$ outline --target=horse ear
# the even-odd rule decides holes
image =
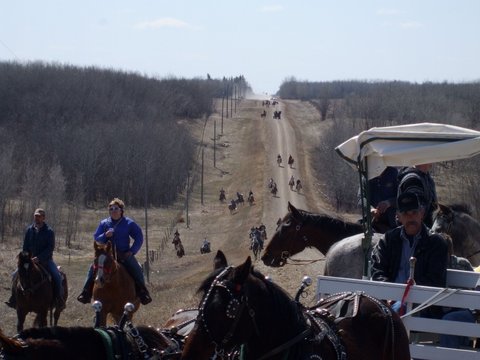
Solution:
[[[226,257],[222,251],[220,250],[218,250],[214,259],[214,270],[227,267],[228,265]]]
[[[442,204],[438,204],[439,208],[442,213],[447,214],[451,213],[451,209],[447,206]]]
[[[293,217],[296,218],[300,217],[300,214],[297,208],[295,208],[289,201],[288,205],[288,209],[290,213],[291,212]]]
[[[111,252],[112,248],[112,244],[110,240],[108,242],[107,240],[106,247],[106,252],[109,253]]]
[[[252,269],[252,261],[250,256],[248,256],[245,262],[235,268],[235,273],[233,279],[234,282],[238,284],[243,284],[246,280]]]
[[[94,243],[94,250],[97,250],[99,247],[96,241],[92,242]]]

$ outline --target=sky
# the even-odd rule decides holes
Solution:
[[[219,78],[243,75],[256,93],[275,94],[284,80],[294,78],[301,81],[364,80],[398,80],[414,82],[457,82],[480,81],[480,0],[274,0],[270,1],[256,0],[81,0],[0,0],[0,61],[15,61],[23,63],[34,61],[81,66],[92,66],[137,73],[151,77],[207,78],[207,74],[214,78]]]

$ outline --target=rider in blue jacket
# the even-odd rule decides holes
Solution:
[[[135,281],[138,296],[143,305],[150,303],[152,300],[146,287],[143,272],[135,256],[140,249],[143,243],[143,234],[141,228],[130,218],[123,216],[124,212],[124,204],[122,200],[115,198],[109,204],[109,209],[110,217],[102,220],[94,234],[94,241],[104,244],[111,240],[117,261],[123,264],[129,273]],[[89,269],[82,293],[78,296],[77,300],[83,303],[89,303],[92,297],[94,278],[94,270],[92,264]],[[132,244],[130,244],[130,238],[134,239]]]

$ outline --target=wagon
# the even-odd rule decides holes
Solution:
[[[456,126],[430,123],[372,128],[349,139],[335,149],[340,156],[358,171],[362,204],[362,216],[364,231],[362,246],[365,255],[363,280],[319,276],[317,284],[317,296],[334,292],[349,290],[364,291],[378,298],[397,300],[402,298],[406,285],[368,281],[371,264],[368,260],[368,251],[371,245],[372,234],[370,206],[370,197],[367,184],[368,180],[380,175],[387,166],[408,166],[470,158],[480,153],[480,132]],[[448,349],[418,341],[418,332],[467,336],[480,338],[480,325],[452,321],[429,319],[405,316],[404,323],[411,336],[410,348],[412,357],[420,359],[452,359],[458,357],[464,359],[480,359],[480,352],[475,349]],[[446,289],[413,285],[407,299],[408,310],[413,310],[412,303],[428,306],[434,303],[438,305],[465,308],[476,308],[480,302],[480,292],[460,289],[472,289],[480,286],[480,274],[466,271],[448,270]]]

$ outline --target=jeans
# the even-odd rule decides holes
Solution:
[[[440,335],[440,346],[444,347],[453,348],[459,348],[463,346],[469,346],[469,338],[464,336],[448,335]],[[463,322],[474,323],[476,320],[474,316],[470,310],[466,309],[459,310],[455,310],[448,313],[443,316],[442,320],[446,320]]]

